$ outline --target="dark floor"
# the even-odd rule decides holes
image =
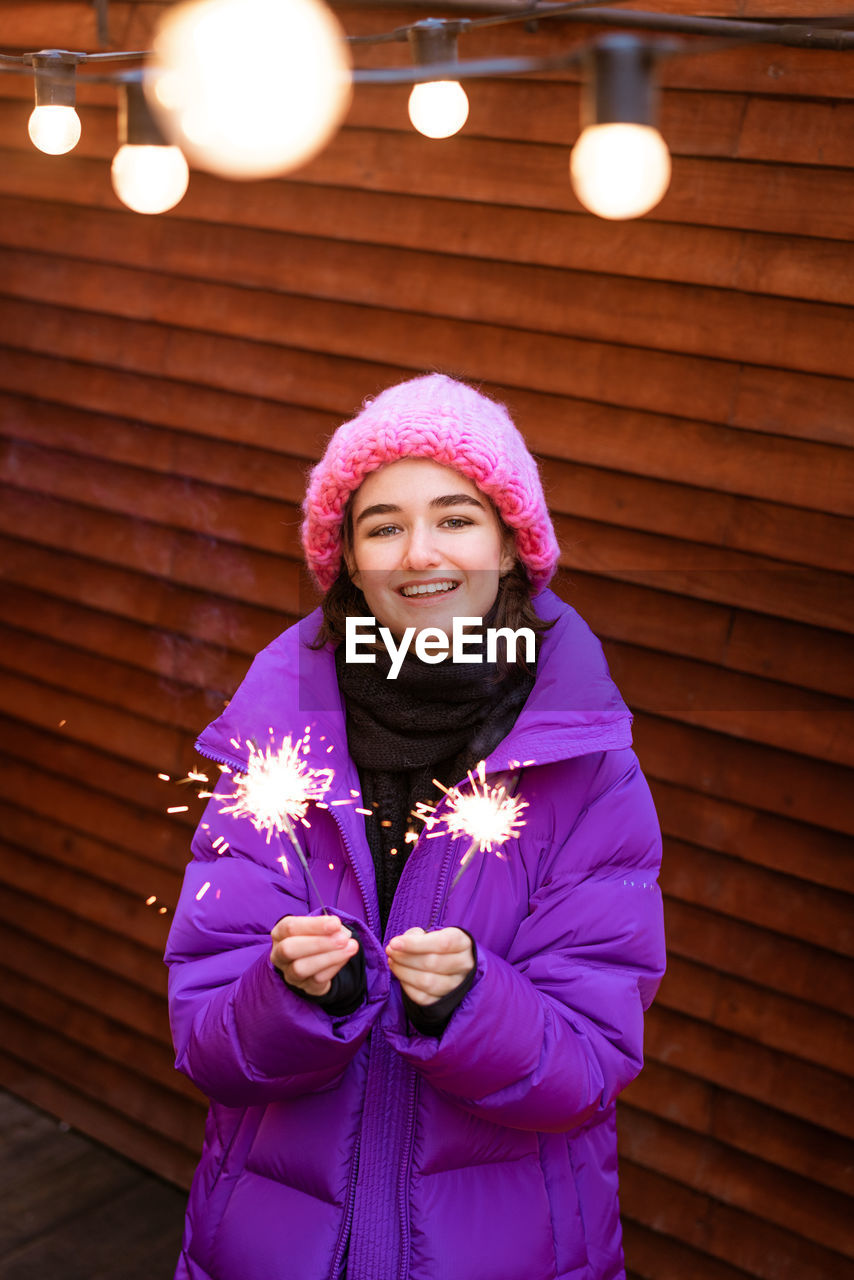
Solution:
[[[178,1257],[186,1198],[184,1193],[7,1093],[0,1091],[0,1276],[5,1280],[171,1280]]]

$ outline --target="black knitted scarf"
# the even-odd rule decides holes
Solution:
[[[436,777],[447,787],[457,783],[496,747],[512,728],[534,684],[535,672],[513,663],[502,674],[495,663],[455,664],[449,660],[430,666],[409,652],[396,679],[386,678],[392,662],[384,649],[378,649],[376,664],[347,664],[343,644],[335,652],[338,681],[345,704],[348,747],[359,773],[364,805],[374,813],[364,821],[375,868],[382,921],[384,929],[397,885],[411,847],[405,839],[407,831],[420,832],[423,824],[410,815],[417,801],[437,804],[442,794],[432,781]]]

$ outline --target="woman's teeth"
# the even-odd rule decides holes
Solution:
[[[433,583],[421,585],[409,586],[401,588],[401,593],[405,596],[412,596],[441,593],[450,591],[456,588],[459,584],[456,582],[447,582]]]

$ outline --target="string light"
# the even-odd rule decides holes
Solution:
[[[33,144],[44,153],[54,155],[66,154],[76,146],[81,136],[81,123],[75,107],[76,93],[75,86],[78,55],[62,50],[43,50],[27,57],[33,68],[35,105],[28,122],[28,133]]]
[[[343,31],[329,9],[318,0],[192,0],[167,11],[155,35],[153,65],[146,69],[144,89],[166,136],[179,145],[193,164],[225,177],[244,179],[270,178],[295,168],[315,155],[337,130],[349,106],[351,91],[349,54]]]
[[[601,217],[616,220],[641,216],[660,202],[668,187],[671,174],[670,154],[665,142],[655,127],[657,96],[653,72],[654,55],[649,45],[633,36],[613,35],[597,41],[590,53],[590,71],[582,97],[583,128],[570,156],[570,176],[576,196],[587,209]]]
[[[654,64],[663,57],[695,55],[760,44],[841,51],[854,48],[854,32],[820,23],[711,19],[691,15],[628,12],[607,8],[609,0],[571,0],[562,4],[540,0],[480,19],[427,19],[385,33],[346,37],[323,0],[185,0],[166,11],[152,50],[87,54],[54,48],[20,55],[0,54],[0,72],[32,71],[36,104],[28,125],[33,144],[50,155],[71,151],[81,136],[74,96],[78,65],[146,61],[142,88],[163,135],[156,143],[126,143],[113,160],[113,179],[119,197],[136,210],[153,213],[175,206],[187,182],[182,151],[193,164],[228,178],[265,178],[290,171],[315,156],[343,121],[355,83],[413,85],[409,113],[415,127],[430,137],[447,137],[460,130],[468,115],[468,100],[459,81],[557,71],[579,66],[586,69],[584,126],[571,154],[570,175],[578,200],[598,216],[614,219],[637,217],[655,207],[668,187],[671,169],[669,152],[655,125]],[[563,53],[539,57],[507,57],[458,61],[456,36],[478,28],[547,18],[639,27],[658,33],[650,39],[623,35],[575,45]],[[409,42],[416,66],[351,70],[348,45]],[[155,191],[170,152],[173,166],[171,194]],[[85,80],[120,84],[127,76],[86,74]],[[437,120],[442,99],[454,105],[453,119]],[[681,32],[706,39],[674,40],[664,32]],[[146,162],[159,169],[160,177],[142,176]]]
[[[425,136],[436,139],[451,137],[463,127],[469,115],[469,100],[461,84],[456,80],[442,79],[415,84],[409,97],[408,112],[413,126]],[[407,32],[415,64],[421,66],[455,61],[457,57],[457,42],[458,24],[428,18],[412,25]]]
[[[118,137],[120,145],[112,161],[111,172],[112,185],[119,199],[132,210],[146,214],[161,213],[173,207],[184,197],[189,181],[189,168],[180,148],[166,143],[149,109],[142,88],[141,77],[138,73],[119,85]]]

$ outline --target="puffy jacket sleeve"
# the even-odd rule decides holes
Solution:
[[[652,1000],[664,970],[662,904],[657,878],[660,861],[660,830],[648,788],[631,749],[589,757],[590,797],[581,807],[567,834],[557,834],[539,850],[539,867],[527,913],[504,957],[478,942],[477,978],[439,1041],[408,1032],[397,1008],[384,1015],[385,1033],[398,1051],[433,1085],[472,1112],[510,1126],[541,1131],[565,1131],[576,1127],[609,1104],[643,1066],[643,1013]]]
[[[209,1097],[228,1106],[257,1105],[334,1086],[368,1034],[387,997],[390,980],[385,956],[368,928],[344,912],[336,912],[361,940],[366,962],[367,998],[351,1015],[334,1017],[290,990],[270,960],[272,926],[286,914],[309,914],[302,869],[276,861],[284,847],[274,836],[269,846],[247,819],[221,814],[216,796],[210,802],[192,843],[193,858],[187,867],[165,957],[169,970],[169,1009],[177,1066]]]

